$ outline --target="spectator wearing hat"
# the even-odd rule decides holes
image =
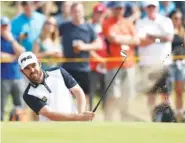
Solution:
[[[144,19],[137,21],[136,25],[136,29],[137,33],[140,38],[141,42],[139,46],[139,52],[138,50],[140,60],[139,62],[141,69],[142,77],[142,81],[146,80],[146,84],[141,84],[139,85],[147,86],[146,93],[148,95],[147,100],[150,113],[152,114],[156,105],[156,95],[158,94],[162,95],[162,102],[165,103],[169,104],[170,99],[171,87],[171,71],[170,66],[172,63],[171,53],[172,47],[172,43],[174,31],[173,25],[171,20],[167,17],[160,15],[158,10],[159,6],[159,2],[157,1],[146,1],[148,2],[144,2],[144,9],[147,15]]]
[[[103,24],[103,33],[108,42],[108,56],[114,58],[121,58],[120,52],[123,48],[129,57],[116,77],[112,85],[109,90],[106,101],[105,106],[105,119],[108,120],[115,120],[111,117],[113,117],[114,109],[118,109],[120,111],[122,120],[124,120],[125,114],[127,114],[128,104],[130,97],[134,96],[134,79],[135,71],[134,64],[135,66],[134,55],[135,55],[134,50],[135,45],[139,44],[139,40],[136,36],[135,33],[135,29],[132,23],[123,17],[125,9],[124,8],[124,2],[117,1],[113,1],[109,6],[112,10],[112,12],[113,16],[105,20]],[[109,83],[121,64],[122,61],[115,61],[113,62],[107,62],[106,65],[108,71],[106,75],[106,79],[105,79],[107,84]]]
[[[125,6],[123,7],[125,7],[125,11],[123,15],[123,17],[128,18],[129,21],[133,23],[137,22],[135,21],[139,19],[141,15],[139,2],[133,1],[128,1],[126,2],[127,1],[123,2]],[[106,4],[106,5],[108,9],[112,7],[113,4],[114,6],[114,1],[110,1],[106,2],[102,2],[105,4]]]
[[[12,33],[17,36],[20,43],[26,50],[27,51],[32,51],[33,44],[34,42],[40,34],[42,27],[45,21],[45,17],[44,15],[39,13],[35,11],[34,10],[34,5],[32,2],[28,1],[22,1],[21,4],[23,9],[23,13],[13,18],[12,23]]]
[[[1,17],[1,58],[6,60],[7,58],[8,62],[4,63],[1,63],[1,108],[1,120],[4,120],[4,111],[8,95],[12,94],[13,102],[14,106],[22,106],[22,100],[21,100],[24,90],[24,82],[22,79],[21,72],[20,74],[19,67],[17,61],[17,59],[22,52],[24,52],[24,48],[16,41],[18,39],[12,35],[11,30],[10,22],[8,18],[6,17]]]
[[[102,24],[105,18],[106,14],[106,8],[104,4],[100,3],[99,3],[95,5],[93,9],[92,25],[94,29],[94,30],[97,34],[102,43],[102,48],[96,51],[91,51],[90,53],[91,57],[100,61],[93,62],[93,61],[90,63],[91,67],[91,88],[90,108],[92,111],[92,106],[93,100],[92,102],[94,95],[96,95],[96,90],[100,91],[101,95],[103,94],[105,87],[105,80],[104,80],[106,72],[106,64],[104,59],[103,58],[107,56],[107,48],[104,36],[102,32]]]

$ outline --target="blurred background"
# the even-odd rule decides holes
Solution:
[[[178,122],[185,122],[185,116],[184,108],[185,100],[185,44],[185,2],[181,1],[166,1],[154,2],[132,1],[116,2],[110,1],[98,2],[79,2],[83,7],[74,6],[76,11],[76,16],[71,8],[77,2],[69,1],[55,1],[51,2],[47,1],[25,1],[21,2],[17,1],[1,1],[1,120],[8,121],[13,121],[17,120],[24,121],[36,121],[37,117],[25,104],[22,100],[22,96],[27,84],[27,82],[20,72],[17,62],[17,58],[21,51],[20,46],[24,47],[24,51],[33,51],[42,62],[42,68],[45,70],[57,66],[62,66],[66,63],[74,62],[74,64],[87,63],[90,68],[88,82],[90,88],[88,95],[89,111],[95,106],[120,64],[123,59],[120,55],[120,49],[125,50],[128,55],[127,61],[121,70],[120,73],[110,89],[107,98],[105,98],[97,112],[96,120],[104,120],[113,121],[117,120],[126,121],[152,121],[153,115],[157,116],[158,112],[154,110],[160,105],[166,103],[170,105]],[[85,20],[85,22],[91,24],[93,28],[93,32],[101,40],[102,48],[96,51],[90,51],[86,57],[81,54],[74,56],[68,56],[69,49],[64,43],[74,41],[70,40],[65,42],[65,32],[62,31],[62,25],[80,18]],[[129,44],[119,43],[114,42],[119,41],[119,37],[126,37]],[[153,91],[156,86],[162,89],[158,92]],[[160,60],[156,65],[151,59],[152,58],[156,61]],[[11,44],[15,39],[18,45]],[[155,14],[158,19],[151,20]],[[168,40],[170,33],[173,38]],[[148,42],[146,39],[146,34],[148,37]]]

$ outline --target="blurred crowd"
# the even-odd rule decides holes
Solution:
[[[5,16],[1,16],[1,59],[8,59],[9,62],[1,63],[1,121],[4,117],[4,112],[8,95],[12,96],[14,106],[22,108],[24,104],[22,100],[22,96],[27,83],[26,79],[21,74],[18,66],[17,59],[22,52],[27,51],[32,51],[40,59],[46,59],[50,62],[42,62],[42,68],[45,70],[58,66],[62,66],[74,77],[85,92],[88,103],[87,109],[91,111],[94,106],[93,98],[97,95],[102,95],[113,77],[117,71],[123,59],[120,54],[121,49],[125,51],[128,57],[109,89],[106,98],[104,98],[102,106],[105,120],[114,120],[114,111],[119,110],[121,121],[127,116],[129,109],[129,102],[134,99],[137,95],[141,91],[147,95],[147,101],[148,109],[151,114],[151,119],[157,106],[156,101],[156,95],[160,93],[162,104],[172,104],[171,96],[173,88],[175,91],[175,104],[174,109],[175,115],[179,121],[185,120],[184,114],[183,95],[185,83],[185,2],[181,1],[143,1],[139,2],[131,1],[107,1],[95,3],[92,10],[92,14],[86,16],[85,11],[84,2],[74,2],[70,1],[56,2],[22,1],[24,2],[15,2],[11,5],[17,8],[15,16],[12,20]],[[58,63],[48,60],[52,58],[74,58],[73,62],[70,61],[62,63]],[[75,58],[91,58],[90,62],[85,61],[79,62],[75,62]],[[119,60],[106,61],[106,58],[114,58]],[[136,56],[140,58],[136,62]]]

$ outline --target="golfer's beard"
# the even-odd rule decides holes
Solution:
[[[31,74],[29,78],[30,81],[34,83],[39,83],[41,76],[42,75],[38,72],[34,72],[36,73],[32,73]],[[33,75],[35,75],[36,74],[36,77],[33,77]]]

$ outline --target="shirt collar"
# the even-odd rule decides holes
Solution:
[[[41,84],[44,84],[46,79],[49,77],[48,73],[47,72],[43,70],[44,78],[43,83],[40,83]],[[35,83],[30,81],[30,85],[34,87],[35,88],[39,85],[39,83]]]
[[[161,15],[159,14],[157,14],[155,20],[153,21],[156,21],[160,19]],[[146,19],[150,21],[151,21],[148,17],[147,15]]]
[[[27,17],[23,12],[23,17],[26,19],[31,20],[35,18],[35,13],[37,12],[33,11],[31,17]]]

